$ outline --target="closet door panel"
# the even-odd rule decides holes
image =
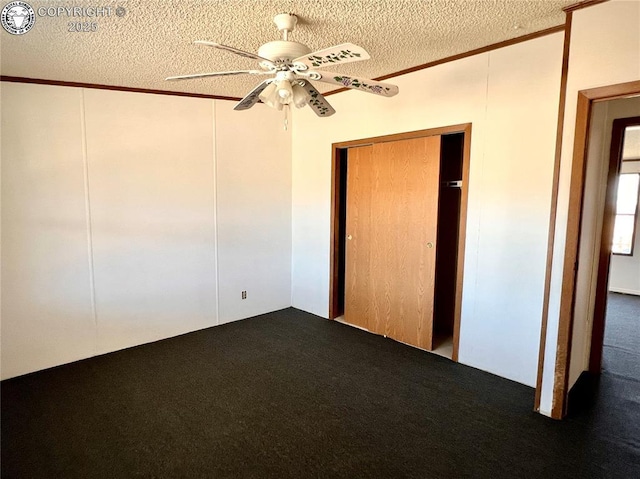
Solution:
[[[440,136],[433,136],[378,144],[374,145],[374,155],[380,170],[379,178],[387,181],[380,181],[377,209],[381,218],[389,219],[378,226],[384,233],[385,243],[381,260],[384,265],[385,284],[390,285],[385,291],[390,306],[386,321],[385,334],[394,339],[426,349],[432,349],[433,315],[439,178]]]
[[[440,136],[434,136],[375,144],[370,147],[362,147],[349,150],[347,181],[347,236],[345,320],[379,334],[383,334],[400,341],[426,349],[432,349],[432,339],[439,178]]]
[[[374,293],[371,282],[371,237],[370,232],[373,225],[372,213],[373,171],[371,167],[373,146],[367,146],[349,149],[348,156],[347,184],[346,255],[345,284],[345,321],[349,323],[368,330],[382,334],[384,329],[376,328],[371,305],[371,300]]]

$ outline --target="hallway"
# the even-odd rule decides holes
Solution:
[[[617,293],[609,293],[608,298],[603,356],[603,376],[609,376],[620,381],[635,390],[637,400],[640,393],[640,297],[636,296]]]
[[[617,293],[609,293],[608,297],[603,355],[603,364],[601,376],[579,386],[580,390],[573,391],[570,411],[567,421],[581,423],[586,428],[597,432],[598,440],[602,442],[602,452],[607,456],[616,451],[623,457],[628,457],[629,464],[619,464],[620,470],[633,470],[640,467],[640,297]],[[590,392],[584,392],[584,388],[588,388]]]

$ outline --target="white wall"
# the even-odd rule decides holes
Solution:
[[[377,97],[360,92],[348,92],[327,97],[338,112],[333,117],[320,119],[307,109],[296,112],[293,135],[293,306],[327,317],[329,301],[329,264],[331,144],[342,141],[470,122],[472,126],[469,196],[459,361],[529,385],[535,385],[541,321],[547,238],[562,53],[563,35],[558,33],[402,76],[391,80],[400,87],[400,95],[390,99]]]
[[[570,179],[576,116],[577,96],[580,90],[633,81],[640,79],[640,31],[637,26],[640,16],[640,2],[636,0],[626,1],[614,0],[575,11],[573,15],[562,144],[560,174],[553,254],[551,284],[541,399],[541,413],[550,415],[552,407],[559,320],[559,314],[567,220]]]
[[[85,166],[81,130],[82,92],[78,89],[3,84],[1,90],[2,112],[2,143],[1,148],[2,170],[2,332],[1,362],[3,378],[90,356],[96,349],[88,248],[88,221],[85,197]]]
[[[232,102],[191,98],[2,82],[2,379],[12,376],[290,306],[291,207],[290,138],[271,117],[273,112],[260,104],[247,112],[231,112]],[[241,290],[248,290],[248,299],[241,301]]]
[[[84,97],[91,231],[96,303],[98,354],[215,325],[216,287],[214,245],[214,200],[212,108],[210,102],[197,99],[97,90],[84,90]]]
[[[216,149],[219,160],[217,165],[218,239],[218,250],[220,293],[220,322],[232,321],[291,306],[291,134],[283,130],[282,113],[258,104],[248,111],[233,111],[234,102],[216,101]],[[241,291],[247,291],[247,300],[241,300]]]

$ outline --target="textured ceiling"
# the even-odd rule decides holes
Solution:
[[[111,6],[111,16],[95,17],[37,16],[35,26],[25,35],[11,35],[0,29],[2,75],[52,80],[241,97],[261,81],[261,77],[247,75],[172,82],[163,81],[168,76],[194,73],[257,68],[256,62],[224,51],[192,44],[193,39],[214,41],[255,53],[261,44],[281,38],[272,19],[278,13],[292,12],[298,16],[299,22],[290,39],[306,44],[312,51],[347,42],[362,46],[371,54],[371,59],[330,69],[362,77],[375,78],[509,39],[563,24],[565,19],[562,9],[577,0],[280,0],[104,1],[28,1],[37,13],[39,7]],[[97,32],[69,33],[69,22],[96,22]],[[335,86],[315,84],[321,92],[333,90]],[[126,8],[125,16],[115,16],[117,6]]]

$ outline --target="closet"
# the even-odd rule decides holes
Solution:
[[[456,294],[461,287],[461,281],[458,286],[457,266],[460,235],[460,222],[462,191],[464,134],[459,134],[443,135],[441,139],[440,172],[440,182],[438,198],[438,221],[435,284],[434,296],[433,349],[453,342],[456,307]]]
[[[455,130],[438,134],[381,137],[364,144],[353,142],[342,148],[338,143],[334,156],[334,223],[333,273],[334,317],[341,315],[344,322],[426,350],[432,350],[444,345],[445,356],[455,356],[457,327],[459,323],[462,263],[461,227],[464,214],[465,131]]]

